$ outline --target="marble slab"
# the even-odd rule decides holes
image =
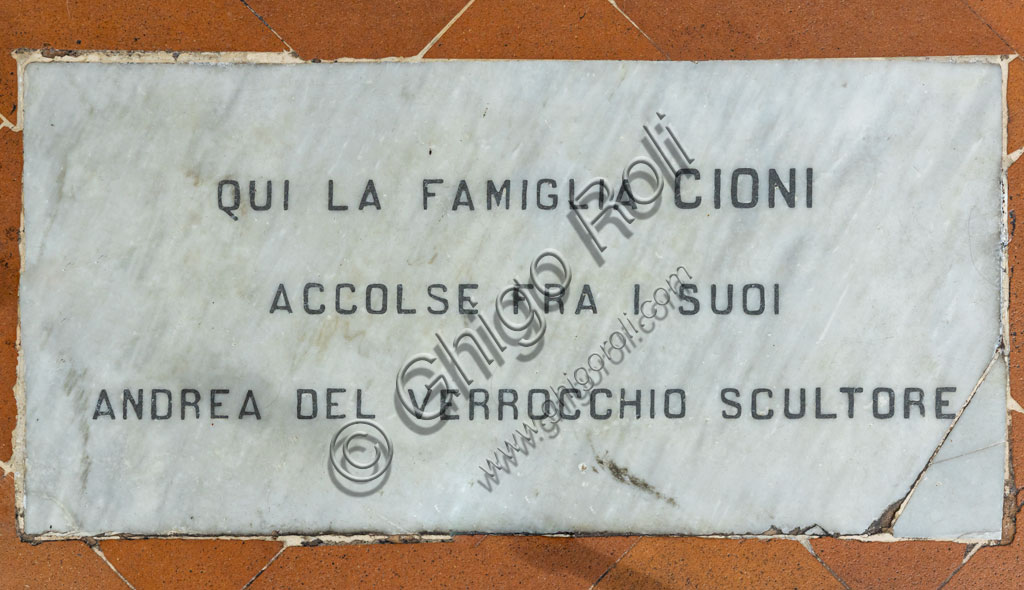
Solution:
[[[609,62],[372,62],[272,65],[235,64],[29,63],[24,70],[24,240],[20,298],[23,530],[28,536],[498,533],[818,535],[999,540],[1006,472],[1006,368],[1002,345],[1004,326],[1003,74],[999,61],[979,58],[671,63]]]

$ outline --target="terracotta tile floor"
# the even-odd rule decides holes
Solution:
[[[421,56],[441,58],[741,59],[1020,53],[1024,46],[1024,6],[1020,0],[711,1],[625,0],[528,1],[524,0],[350,0],[346,1],[208,0],[201,2],[170,2],[163,0],[3,0],[0,7],[0,124],[16,120],[16,62],[6,54],[17,47],[67,49],[293,51],[303,58]],[[1018,535],[1011,545],[981,548],[942,542],[865,543],[824,538],[810,542],[681,538],[619,538],[460,537],[449,543],[298,547],[268,541],[181,540],[21,543],[15,530],[12,475],[8,471],[16,410],[11,390],[15,380],[21,134],[0,127],[0,462],[0,588],[261,588],[374,587],[607,588],[1024,588],[1024,537]],[[1011,388],[1016,399],[1024,404],[1024,371],[1020,359],[1024,308],[1014,302],[1024,291],[1024,275],[1012,272],[1022,263],[1024,245],[1011,240]],[[1009,153],[1024,148],[1024,65],[1018,60],[1009,66]],[[1014,412],[1011,436],[1018,484],[1024,477],[1024,415]],[[1013,217],[1024,199],[1024,158],[1009,171],[1010,212]]]

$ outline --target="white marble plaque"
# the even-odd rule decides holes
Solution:
[[[842,534],[977,540],[1001,538],[1006,462],[1006,367],[1002,353],[1004,261],[1002,65],[993,59],[653,63],[619,62],[449,62],[258,65],[98,63],[29,63],[24,72],[24,250],[21,292],[24,532],[36,536],[127,534],[172,535],[468,532],[707,534]]]

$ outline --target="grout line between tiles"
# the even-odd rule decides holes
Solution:
[[[619,7],[615,0],[608,0],[611,5],[639,32],[644,36],[659,53],[667,60],[671,60],[672,58],[660,48],[646,32],[642,30],[634,20],[625,13],[623,9]]]
[[[130,583],[106,557],[100,548],[98,543],[93,543],[89,545],[92,549],[99,557],[127,586],[133,590],[136,590],[134,586]]]
[[[842,585],[845,590],[852,590],[850,586],[815,552],[809,540],[807,539],[800,539],[798,542],[811,554],[820,565],[826,569],[832,577]]]
[[[273,564],[276,560],[290,545],[287,543],[282,543],[282,545],[278,552],[243,586],[241,590],[245,590],[249,588],[263,572]]]
[[[589,590],[593,590],[607,575],[612,570],[644,537],[640,537],[629,547],[605,570],[589,588]]]
[[[472,5],[476,0],[469,0],[467,4],[440,30],[416,56],[418,58],[422,58],[436,43]]]
[[[960,0],[963,5],[980,21],[1008,47],[1016,53],[1019,53],[1015,47],[1005,38],[984,18],[975,10],[968,0]]]
[[[1006,156],[1007,160],[1006,167],[1014,164],[1024,153],[1024,147],[1022,147],[1011,153]]]
[[[937,588],[937,590],[942,590],[981,548],[986,545],[982,543],[979,543],[965,550],[965,555],[961,563],[955,567],[949,575]]]
[[[294,49],[275,31],[265,19],[250,6],[246,0],[239,0],[252,14],[258,18],[260,22],[283,43],[290,53],[295,53]]]

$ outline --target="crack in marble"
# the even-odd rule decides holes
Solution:
[[[983,447],[940,460],[934,461],[931,465],[935,465],[964,457],[970,455],[981,452],[990,448],[996,447],[1005,444],[1005,441],[999,441],[999,442],[987,445]]]
[[[924,467],[919,473],[907,493],[887,508],[879,518],[864,533],[869,535],[876,532],[892,533],[893,527],[904,511],[917,488],[924,479],[925,474],[932,465],[936,463],[935,459],[939,452],[950,436],[965,411],[997,362],[1003,361],[1004,348],[1001,340],[990,361],[965,401],[958,410],[951,423],[930,456]]]
[[[51,502],[58,507],[67,519],[71,526],[77,526],[78,520],[75,518],[73,513],[57,498],[52,495],[45,492],[41,492],[41,496]],[[29,536],[25,535],[24,538],[30,538]]]

